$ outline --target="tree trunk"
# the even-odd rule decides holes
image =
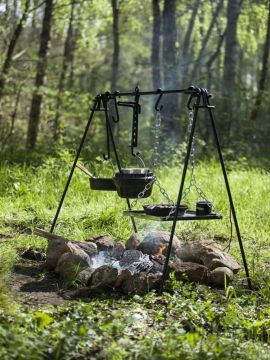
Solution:
[[[209,40],[213,30],[214,26],[217,21],[218,16],[223,6],[224,0],[220,0],[216,7],[215,11],[213,13],[212,19],[206,34],[202,42],[200,51],[197,59],[195,63],[191,78],[193,83],[195,80],[195,84],[197,81],[196,76],[201,73],[199,68],[204,57],[205,52],[207,44]]]
[[[72,37],[71,47],[71,51],[69,55],[69,62],[70,66],[68,78],[67,85],[69,89],[72,89],[74,85],[74,81],[75,65],[75,61],[74,63],[75,58],[75,54],[78,38],[79,40],[80,32],[78,28],[76,28],[75,30],[74,28],[74,33]]]
[[[257,94],[255,103],[253,109],[251,113],[251,120],[256,120],[261,103],[264,94],[269,68],[269,61],[270,39],[270,2],[269,0],[268,7],[268,14],[267,27],[267,31],[264,46],[263,56],[262,63],[262,68],[259,81]]]
[[[235,84],[237,68],[238,51],[237,32],[237,26],[240,9],[243,0],[228,0],[227,13],[227,22],[225,44],[225,56],[224,60],[223,83],[223,90],[225,97],[230,97],[235,89]]]
[[[190,56],[189,51],[190,53],[190,47],[191,39],[197,14],[198,12],[199,4],[199,0],[195,0],[193,5],[193,9],[189,23],[187,31],[184,38],[182,52],[182,58],[180,61],[180,70],[182,77],[182,82],[183,86],[187,86],[191,84],[185,84],[187,80],[190,60]]]
[[[26,0],[24,11],[20,20],[17,26],[16,27],[8,47],[5,59],[2,68],[0,76],[0,102],[4,95],[4,91],[8,74],[11,66],[13,54],[17,43],[23,29],[23,27],[28,15],[31,2],[30,0]]]
[[[111,90],[114,91],[116,90],[117,84],[118,71],[119,63],[119,55],[120,51],[119,40],[119,16],[118,1],[116,0],[111,0],[111,3],[113,15],[113,58],[112,63],[111,84]]]
[[[65,83],[68,67],[72,57],[71,54],[73,51],[73,39],[74,33],[73,29],[74,15],[76,0],[72,0],[68,28],[66,37],[65,41],[62,68],[59,81],[58,88],[58,92],[56,102],[56,106],[54,122],[54,140],[57,140],[59,136],[60,114],[62,102],[62,95],[64,91]]]
[[[182,53],[183,57],[187,55],[188,54],[191,40],[191,37],[193,32],[195,21],[197,14],[199,6],[199,0],[195,0],[193,5],[193,9],[191,17],[189,23],[187,31],[184,38],[183,44],[183,48]]]
[[[223,102],[222,109],[223,107],[223,118],[220,127],[224,142],[228,144],[232,130],[233,121],[236,119],[238,110],[237,108],[235,92],[237,91],[237,83],[236,78],[237,72],[238,52],[237,29],[238,20],[241,6],[243,0],[228,0],[227,13],[227,22],[225,38],[225,51],[224,64],[222,84]]]
[[[38,2],[39,4],[38,0],[33,0],[33,5],[34,7],[32,15],[31,24],[32,29],[35,31],[37,27],[37,16]]]
[[[21,96],[22,90],[24,83],[22,82],[19,86],[17,93],[15,102],[14,109],[11,116],[11,120],[10,127],[6,136],[2,142],[1,147],[1,151],[3,151],[8,142],[10,142],[13,135],[15,131],[15,123],[17,116],[19,103]]]
[[[42,25],[42,30],[40,40],[40,45],[38,57],[37,69],[35,83],[35,88],[33,94],[31,106],[29,122],[28,126],[27,143],[27,147],[33,150],[36,144],[38,130],[42,101],[42,86],[44,86],[46,81],[47,59],[48,54],[50,45],[51,31],[52,18],[53,10],[53,0],[46,0],[45,6],[45,10]]]
[[[164,4],[163,19],[163,57],[164,79],[164,84],[166,88],[171,88],[175,85],[175,81],[176,67],[175,69],[176,61],[176,41],[177,37],[176,24],[176,4],[175,0],[165,0]]]
[[[159,0],[152,0],[153,22],[152,48],[151,56],[152,70],[152,77],[153,89],[157,89],[161,87],[160,66],[160,46],[161,24],[161,16],[160,11]]]
[[[177,37],[176,24],[176,0],[165,0],[164,4],[163,17],[163,67],[164,71],[163,75],[164,81],[164,87],[167,89],[172,89],[176,87],[178,82],[177,80],[178,76],[176,66],[176,41]],[[166,99],[166,106],[163,111],[165,127],[166,134],[172,139],[175,138],[176,123],[175,119],[177,111],[177,97],[174,95],[169,95]]]

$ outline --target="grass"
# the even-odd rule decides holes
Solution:
[[[142,297],[136,295],[121,298],[104,296],[86,303],[80,302],[71,302],[67,305],[34,307],[22,305],[13,298],[8,287],[12,267],[19,259],[18,250],[32,246],[46,248],[46,241],[24,232],[26,228],[49,228],[70,167],[71,156],[63,151],[58,159],[49,158],[39,167],[3,163],[0,167],[0,234],[11,234],[13,238],[2,238],[0,249],[0,359],[193,359],[270,359],[270,278],[269,274],[270,254],[269,250],[270,206],[268,201],[270,185],[269,173],[258,169],[229,164],[229,179],[253,281],[257,291],[250,292],[243,287],[240,280],[244,275],[243,270],[238,280],[226,289],[225,296],[213,289],[204,286],[178,282],[172,279],[165,294],[159,297],[154,292]],[[120,200],[115,193],[90,191],[87,178],[80,172],[76,171],[55,231],[69,238],[84,239],[96,234],[106,233],[118,240],[125,242],[132,232],[129,218],[122,216],[121,212],[125,209],[125,201]],[[227,246],[230,232],[229,209],[226,192],[220,168],[214,161],[199,164],[196,170],[197,180],[209,199],[213,200],[216,208],[225,217],[220,221],[177,223],[177,234],[187,240],[199,236],[215,236]],[[172,197],[176,198],[180,176],[179,167],[165,168],[159,175],[160,181]],[[165,228],[169,230],[168,224],[140,221],[138,225],[141,236],[153,229]],[[230,252],[241,262],[239,248],[234,234]],[[155,188],[152,199],[146,199],[142,203],[166,201]],[[197,197],[196,193],[192,193],[188,200],[193,207]]]

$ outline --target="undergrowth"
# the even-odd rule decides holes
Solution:
[[[64,305],[32,307],[19,304],[9,291],[9,282],[13,266],[19,259],[18,251],[30,247],[46,248],[46,241],[30,234],[37,227],[49,229],[70,168],[71,156],[63,151],[58,159],[49,158],[38,167],[3,163],[0,167],[0,245],[0,359],[194,359],[270,359],[270,306],[270,278],[269,274],[270,254],[269,250],[270,208],[269,198],[270,180],[269,173],[255,168],[229,166],[229,179],[255,291],[250,291],[243,285],[244,272],[242,271],[234,283],[226,288],[223,293],[205,286],[178,282],[172,278],[164,295],[158,296],[152,292],[143,297],[136,295],[130,297],[102,296],[87,303],[73,301]],[[126,207],[125,201],[112,192],[100,192],[90,191],[87,176],[76,170],[57,224],[56,232],[72,239],[85,239],[97,234],[107,234],[124,243],[133,231],[128,217],[122,216],[122,212]],[[179,222],[176,231],[178,236],[188,240],[200,236],[213,236],[226,247],[229,243],[230,233],[230,214],[226,191],[219,165],[212,161],[198,165],[196,171],[197,182],[214,204],[217,211],[223,215],[223,221]],[[176,198],[181,174],[180,165],[158,171],[160,181],[171,197]],[[138,225],[141,238],[147,232],[154,229],[170,229],[169,224],[139,220]],[[140,201],[138,205],[166,202],[155,186],[152,198]],[[230,253],[242,262],[234,231]],[[193,209],[198,195],[193,192],[186,201]]]

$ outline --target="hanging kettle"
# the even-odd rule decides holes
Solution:
[[[114,184],[115,184],[118,195],[122,198],[137,198],[140,193],[142,198],[146,198],[150,196],[152,192],[152,189],[155,178],[154,174],[147,168],[124,168],[120,170],[122,171],[116,173],[113,179]]]

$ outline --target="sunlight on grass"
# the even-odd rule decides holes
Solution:
[[[137,359],[161,358],[168,359],[180,358],[187,359],[268,359],[270,332],[269,312],[270,282],[268,273],[270,258],[269,252],[270,209],[269,200],[270,178],[268,173],[255,169],[234,168],[229,171],[229,179],[253,281],[260,291],[247,294],[242,288],[234,288],[231,296],[225,297],[208,287],[172,281],[173,294],[165,293],[160,298],[151,292],[144,297],[135,296],[118,300],[108,299],[92,300],[90,304],[74,303],[67,306],[16,309],[16,304],[7,291],[12,268],[18,259],[20,250],[31,247],[46,248],[46,241],[25,232],[26,228],[33,230],[37,227],[49,229],[69,171],[70,161],[61,158],[48,160],[40,167],[9,165],[0,167],[0,234],[13,236],[10,238],[2,237],[0,251],[0,353],[1,359],[9,359],[11,352],[18,359],[20,351],[26,359],[61,358],[59,354],[69,354],[71,359],[84,354],[99,352],[102,359],[129,359],[131,355]],[[55,231],[70,239],[85,239],[98,234],[107,234],[124,243],[132,232],[130,218],[121,215],[126,206],[125,200],[118,197],[116,193],[91,191],[87,177],[77,171],[74,176]],[[215,237],[223,242],[224,248],[228,243],[230,233],[229,206],[224,183],[219,165],[213,162],[199,164],[196,169],[197,182],[209,199],[213,201],[217,211],[223,215],[223,221],[178,222],[176,231],[179,237],[189,240],[198,236]],[[175,167],[158,172],[159,180],[172,198],[176,200],[182,168]],[[150,222],[137,219],[137,223],[141,237],[147,232],[154,229],[170,229],[171,223]],[[138,202],[138,208],[145,204],[166,202],[155,185],[152,197]],[[238,244],[234,234],[231,252],[241,262]],[[193,190],[185,202],[193,209],[198,196]],[[139,312],[141,320],[145,315],[148,321],[136,327],[136,318]],[[30,341],[25,341],[25,333]],[[186,185],[190,179],[188,173]]]

